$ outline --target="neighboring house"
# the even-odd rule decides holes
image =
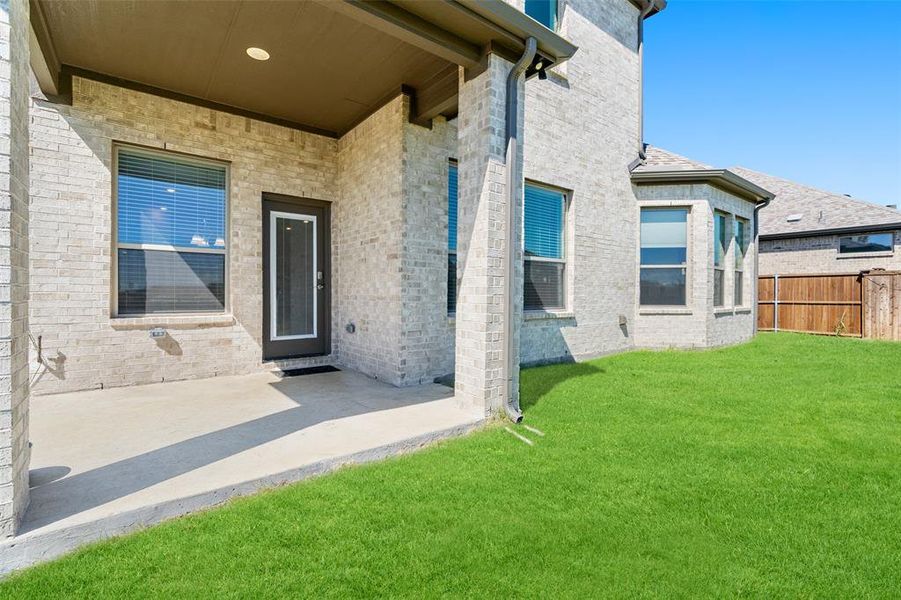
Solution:
[[[27,500],[29,395],[334,363],[402,387],[454,373],[457,402],[518,419],[518,365],[588,358],[639,347],[708,347],[748,340],[755,329],[756,209],[771,197],[767,191],[730,171],[659,161],[656,152],[640,167],[640,23],[664,3],[620,0],[385,2],[78,2],[3,0],[0,133],[11,138],[0,147],[2,208],[0,370],[0,532],[11,533]],[[41,88],[29,97],[29,64]],[[41,364],[30,339],[41,341]]]
[[[770,205],[761,213],[760,228],[759,266],[761,275],[789,274],[850,273],[873,269],[901,270],[901,213],[895,208],[877,205],[844,195],[831,193],[780,178],[739,167],[732,170],[745,178],[773,192],[775,196]]]

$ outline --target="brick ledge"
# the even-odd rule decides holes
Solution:
[[[114,317],[110,319],[110,324],[113,329],[120,330],[132,330],[149,329],[158,327],[174,329],[193,329],[232,326],[237,322],[232,314],[217,314],[215,315],[160,315],[137,317]]]

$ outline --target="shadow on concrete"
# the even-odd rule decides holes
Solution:
[[[36,488],[60,479],[68,475],[71,471],[70,467],[62,466],[53,466],[34,469],[29,472],[29,488]]]
[[[29,504],[19,535],[94,508],[213,463],[326,421],[423,403],[435,400],[434,394],[409,393],[398,392],[398,388],[357,375],[334,381],[327,380],[332,373],[284,379],[268,384],[299,405],[294,407],[198,436],[68,477],[64,477],[67,467],[33,470]],[[248,478],[259,477],[257,473],[248,473]]]

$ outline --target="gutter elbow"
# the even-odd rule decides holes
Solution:
[[[522,423],[523,418],[523,414],[521,410],[518,406],[515,406],[513,402],[507,402],[505,405],[506,415],[510,421],[516,424]]]

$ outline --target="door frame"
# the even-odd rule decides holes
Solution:
[[[327,201],[268,192],[263,192],[261,198],[261,224],[263,229],[261,238],[262,256],[262,329],[261,349],[263,361],[320,356],[328,356],[331,352],[331,327],[332,323],[331,302],[332,289],[331,282],[331,203]],[[273,248],[270,241],[271,224],[273,220],[273,214],[283,213],[294,214],[302,213],[305,208],[322,212],[322,223],[314,214],[308,215],[314,217],[314,249],[316,253],[318,270],[323,273],[322,283],[324,287],[321,294],[314,298],[316,304],[317,316],[315,325],[316,337],[295,337],[276,339],[271,338],[272,325],[271,288],[273,274],[271,268]],[[315,339],[321,336],[322,342],[322,351],[307,353],[295,353],[283,354],[267,352],[267,345],[273,342],[309,339]],[[266,208],[267,202],[271,206],[267,214]]]

